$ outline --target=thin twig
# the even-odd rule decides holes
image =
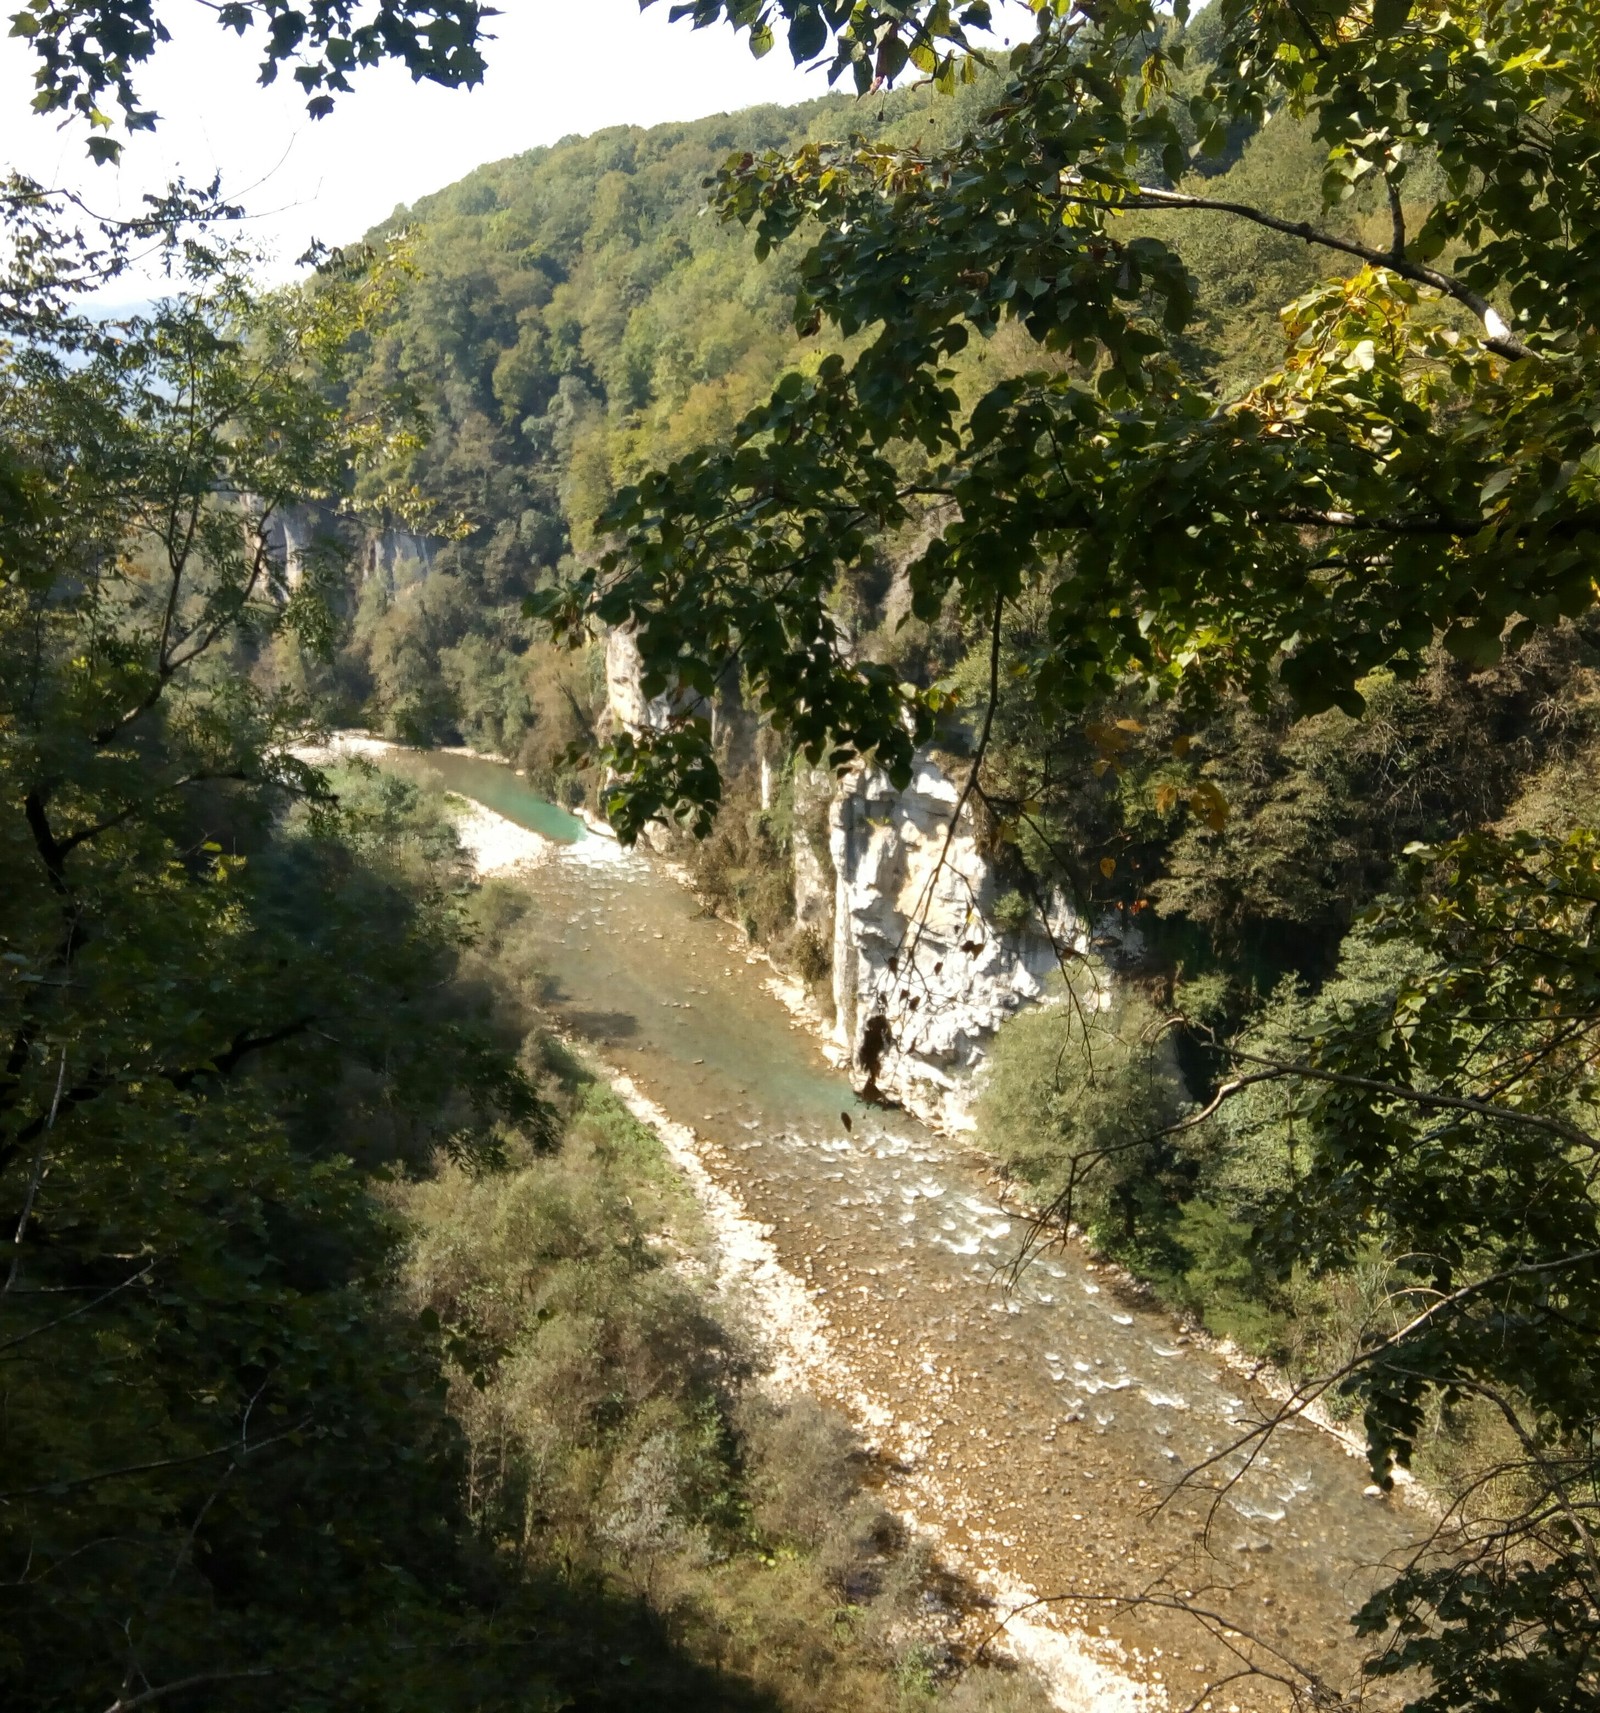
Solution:
[[[286,1675],[291,1667],[275,1666],[200,1673],[162,1685],[147,1689],[132,1697],[122,1694],[106,1709],[106,1713],[132,1713],[136,1709],[204,1685],[251,1679],[268,1679]]]
[[[13,1254],[5,1283],[0,1292],[1,1300],[11,1291],[19,1272],[23,1241],[41,1181],[49,1134],[53,1130],[60,1104],[64,1083],[67,1049],[63,1044],[55,1091],[47,1122],[40,1136],[24,1201],[13,1239]]]
[[[1440,1109],[1461,1111],[1540,1129],[1588,1152],[1600,1147],[1595,1138],[1578,1127],[1561,1120],[1463,1096],[1450,1095],[1323,1069],[1309,1064],[1277,1060],[1230,1045],[1219,1045],[1218,1050],[1232,1058],[1269,1067],[1280,1074],[1297,1076],[1338,1086],[1351,1087],[1397,1100]]]
[[[40,1335],[91,1311],[129,1287],[148,1279],[155,1265],[154,1260],[118,1284],[106,1289],[89,1301],[67,1312],[0,1343],[0,1355]]]
[[[236,1451],[235,1442],[230,1440],[227,1444],[199,1453],[124,1466],[69,1480],[57,1480],[22,1489],[0,1492],[0,1502],[48,1493],[54,1495],[110,1480],[203,1462]],[[291,1437],[309,1425],[311,1418],[307,1418],[258,1443],[248,1454],[253,1455],[267,1446]]]

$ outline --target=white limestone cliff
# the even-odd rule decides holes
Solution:
[[[795,765],[793,863],[795,925],[831,952],[832,1020],[823,1024],[857,1085],[951,1129],[969,1128],[973,1079],[995,1030],[1019,1007],[1042,999],[1061,952],[1082,954],[1089,946],[1088,926],[1061,900],[1021,931],[1001,931],[991,919],[1001,883],[971,810],[965,807],[951,830],[961,788],[926,754],[918,757],[910,785],[898,791],[881,771],[858,766],[836,781],[828,771]],[[605,650],[611,720],[635,732],[665,722],[671,703],[642,695],[638,651],[627,633],[611,632]],[[763,777],[763,799],[771,794],[770,778]]]
[[[1083,952],[1088,943],[1085,925],[1066,904],[1055,900],[1048,917],[1017,931],[1000,931],[991,920],[1000,882],[968,807],[954,820],[961,790],[932,760],[923,756],[905,790],[896,790],[882,772],[861,768],[844,777],[830,813],[830,853],[835,879],[832,976],[835,1044],[849,1058],[857,1083],[952,1128],[967,1128],[973,1074],[982,1064],[987,1041],[1013,1011],[1045,996],[1047,979],[1059,966],[1058,950]]]

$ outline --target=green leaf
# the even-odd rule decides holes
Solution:
[[[1499,627],[1468,625],[1455,625],[1444,633],[1443,644],[1450,654],[1475,669],[1485,669],[1496,664],[1502,656],[1502,645]]]
[[[1414,0],[1372,0],[1372,20],[1373,34],[1380,38],[1390,38],[1400,33],[1412,10]]]
[[[804,4],[795,14],[790,23],[788,35],[789,46],[792,57],[797,64],[813,59],[823,51],[828,41],[828,26],[816,5]]]

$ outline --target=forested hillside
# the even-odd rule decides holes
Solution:
[[[426,522],[390,551],[386,576],[366,585],[343,690],[376,724],[409,741],[462,740],[518,758],[554,785],[567,745],[592,738],[601,689],[597,663],[551,657],[522,611],[523,597],[594,545],[594,522],[615,491],[654,463],[724,439],[788,366],[817,364],[827,342],[799,336],[792,317],[796,256],[784,251],[758,260],[747,234],[711,209],[708,184],[731,154],[791,150],[858,131],[891,144],[936,148],[980,114],[992,86],[983,80],[946,99],[924,90],[822,100],[794,110],[757,109],[683,125],[602,133],[492,164],[397,215],[367,239],[378,246],[401,240],[416,274],[389,319],[360,340],[362,385],[412,384],[430,412],[427,442],[367,476],[368,497],[420,499]],[[1190,361],[1227,381],[1252,372],[1278,343],[1277,308],[1318,279],[1322,266],[1299,242],[1267,234],[1242,247],[1221,230],[1190,259],[1205,279],[1205,318],[1194,330]],[[1224,182],[1235,192],[1290,209],[1315,180],[1319,162],[1307,132],[1285,123],[1256,142]],[[970,389],[1026,364],[1027,347],[1004,336],[970,358]],[[891,650],[916,647],[882,624],[882,586],[843,592]],[[1213,168],[1220,172],[1243,146],[1243,134]],[[961,644],[941,637],[941,664]],[[884,543],[884,580],[894,554]]]
[[[523,599],[596,558],[595,520],[618,489],[655,465],[722,442],[788,367],[814,374],[828,349],[853,349],[837,329],[800,333],[793,314],[798,250],[759,255],[746,229],[709,205],[710,182],[726,160],[853,135],[930,156],[962,135],[996,97],[998,81],[984,76],[947,98],[925,88],[570,141],[490,166],[395,217],[371,242],[403,240],[414,274],[386,318],[358,339],[356,388],[403,379],[427,404],[426,440],[366,479],[372,495],[410,492],[439,533],[425,542],[402,534],[384,575],[367,578],[340,671],[349,712],[408,742],[467,742],[512,757],[551,793],[597,803],[595,757],[605,729],[602,650],[556,650]],[[1566,826],[1586,811],[1565,785],[1591,772],[1596,658],[1588,620],[1538,638],[1485,669],[1435,646],[1418,673],[1368,678],[1362,712],[1301,715],[1288,695],[1227,696],[1188,711],[1108,695],[1073,722],[1040,713],[1023,667],[1043,646],[1044,611],[1021,600],[1008,612],[985,793],[1018,905],[1062,886],[1083,906],[1136,922],[1148,951],[1139,979],[1155,1000],[1223,1032],[1339,968],[1351,922],[1391,884],[1405,848],[1518,816]],[[1176,347],[1186,373],[1228,399],[1283,358],[1281,310],[1345,268],[1295,235],[1216,220],[1181,230],[1196,310]],[[990,663],[984,627],[949,603],[935,617],[913,612],[903,567],[940,518],[936,506],[841,569],[829,603],[859,656],[955,698],[937,738],[955,768],[971,748]],[[789,851],[796,833],[787,795],[763,814],[735,774],[729,811],[708,844],[685,852],[711,896],[810,974],[818,950],[789,936]],[[1317,199],[1325,152],[1308,123],[1284,112],[1263,125],[1236,124],[1189,184],[1288,220]],[[964,402],[1040,360],[1036,347],[1013,322],[951,359],[951,378]],[[1155,1175],[1132,1161],[1106,1240],[1133,1243],[1132,1193],[1151,1199],[1158,1228],[1192,1200],[1197,1164],[1183,1157]],[[1182,1296],[1238,1328],[1219,1281],[1242,1268],[1225,1221],[1208,1227]],[[1374,191],[1359,191],[1330,212],[1334,231],[1386,232],[1390,214]],[[1222,27],[1215,8],[1194,20],[1179,88],[1199,88]],[[1145,1271],[1181,1265],[1185,1251],[1146,1233],[1131,1252]],[[1149,210],[1124,217],[1132,236],[1177,240],[1177,216]],[[1439,181],[1426,158],[1413,165],[1405,193],[1424,205]],[[1214,1075],[1203,1047],[1187,1043],[1183,1068],[1197,1091]],[[1039,1139],[996,1142],[1020,1160],[1071,1151]]]
[[[459,184],[400,212],[371,241],[403,239],[416,275],[389,320],[365,339],[363,387],[403,378],[426,401],[432,429],[426,444],[370,476],[373,494],[416,492],[439,539],[404,542],[390,576],[369,581],[356,622],[348,692],[381,727],[411,741],[463,740],[532,763],[551,779],[568,743],[592,737],[601,691],[596,660],[569,662],[543,648],[522,600],[592,542],[594,521],[616,487],[653,460],[723,437],[805,347],[791,325],[793,266],[755,261],[747,238],[708,210],[706,183],[732,151],[789,148],[861,121],[913,130],[953,124],[956,116],[927,98],[890,95],[864,109],[838,98],[793,111],[763,109],[650,131],[612,131],[486,166]]]

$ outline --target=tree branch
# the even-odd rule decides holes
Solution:
[[[268,1679],[286,1675],[292,1668],[280,1666],[250,1668],[228,1671],[215,1671],[200,1673],[162,1685],[150,1688],[130,1697],[123,1693],[106,1709],[106,1713],[132,1713],[136,1709],[203,1685],[251,1679]]]
[[[1467,1097],[1420,1090],[1398,1084],[1325,1070],[1303,1063],[1276,1060],[1230,1045],[1220,1045],[1218,1050],[1235,1059],[1268,1067],[1280,1074],[1300,1076],[1338,1086],[1351,1087],[1391,1098],[1437,1109],[1463,1111],[1502,1121],[1538,1128],[1590,1153],[1600,1147],[1595,1138],[1576,1126],[1554,1118]]]
[[[0,1343],[0,1355],[40,1335],[93,1310],[115,1295],[149,1277],[155,1264],[153,1260],[139,1271],[68,1312]]]
[[[1196,196],[1142,184],[1123,196],[1091,193],[1067,188],[1060,193],[1065,201],[1124,210],[1134,209],[1220,212],[1387,269],[1405,279],[1441,292],[1469,309],[1485,327],[1485,347],[1512,361],[1534,355],[1527,346],[1513,335],[1491,302],[1453,277],[1380,248],[1314,227],[1310,222],[1281,219],[1251,205],[1222,198]]]
[[[56,1480],[26,1488],[0,1492],[0,1503],[45,1494],[56,1495],[102,1482],[171,1468],[184,1467],[234,1453],[242,1457],[251,1455],[304,1429],[313,1418],[307,1417],[295,1424],[245,1450],[232,1441],[208,1451],[178,1457],[152,1460],[132,1465],[123,1466],[68,1480]]]
[[[224,1050],[212,1058],[198,1064],[179,1068],[158,1067],[146,1074],[161,1077],[179,1091],[186,1091],[206,1075],[228,1076],[234,1072],[245,1057],[279,1044],[307,1031],[316,1019],[308,1014],[264,1034],[254,1036],[242,1029]],[[117,1084],[117,1076],[101,1074],[69,1089],[60,1098],[59,1105],[70,1109],[98,1098]],[[34,1140],[46,1124],[46,1117],[41,1113],[21,1129],[11,1143],[0,1149],[0,1170],[8,1164],[19,1148]]]
[[[1036,1609],[1071,1603],[1106,1606],[1126,1611],[1150,1608],[1175,1612],[1193,1619],[1239,1661],[1243,1669],[1221,1680],[1207,1683],[1190,1707],[1216,1691],[1224,1683],[1251,1676],[1278,1683],[1296,1696],[1303,1685],[1314,1696],[1314,1705],[1332,1713],[1349,1705],[1315,1670],[1222,1613],[1197,1605],[1191,1597],[1148,1590],[1130,1595],[1075,1593],[1037,1596],[1008,1610],[979,1641],[973,1657],[982,1659],[988,1646],[1014,1619]],[[1285,1669],[1276,1670],[1252,1657],[1236,1644],[1241,1641],[1257,1648]]]
[[[56,847],[62,859],[80,846],[125,823],[139,814],[145,803],[135,802],[101,821],[84,827],[57,841]],[[241,767],[232,770],[205,771],[187,775],[155,790],[152,797],[157,799],[166,793],[181,790],[193,784],[220,781],[246,782],[250,777]]]
[[[207,1063],[166,1074],[173,1086],[181,1091],[187,1089],[203,1076],[214,1075],[225,1077],[231,1074],[245,1057],[282,1043],[303,1033],[312,1025],[314,1017],[308,1014],[261,1035],[252,1035],[243,1030],[236,1034],[228,1048]]]
[[[1467,1284],[1429,1304],[1395,1332],[1353,1356],[1334,1371],[1296,1388],[1271,1415],[1185,1472],[1178,1485],[1182,1488],[1207,1469],[1223,1464],[1234,1452],[1252,1446],[1244,1466],[1223,1484],[1224,1492],[1239,1479],[1263,1446],[1282,1424],[1303,1414],[1337,1384],[1394,1349],[1442,1315],[1495,1286],[1522,1277],[1559,1272],[1600,1261],[1600,1249],[1593,1249],[1545,1262],[1520,1263]],[[1450,1378],[1440,1384],[1456,1383]]]
[[[15,1284],[20,1265],[23,1241],[42,1177],[48,1135],[55,1125],[63,1090],[67,1051],[63,1045],[57,1082],[47,1121],[41,1134],[23,1204],[13,1239],[13,1253],[5,1284],[0,1289],[0,1300],[9,1294]]]
[[[49,783],[40,783],[27,793],[24,800],[24,816],[36,849],[53,889],[64,896],[68,891],[63,868],[64,852],[51,827],[47,809],[50,791]]]
[[[1260,514],[1259,521],[1265,524],[1285,524],[1313,527],[1370,531],[1377,533],[1458,536],[1475,535],[1484,528],[1484,519],[1434,518],[1369,518],[1343,510],[1306,508],[1292,508],[1271,514]]]
[[[1403,206],[1398,185],[1393,178],[1386,176],[1386,187],[1391,217],[1391,227],[1392,239],[1389,264],[1391,268],[1398,269],[1405,265],[1406,230]]]

